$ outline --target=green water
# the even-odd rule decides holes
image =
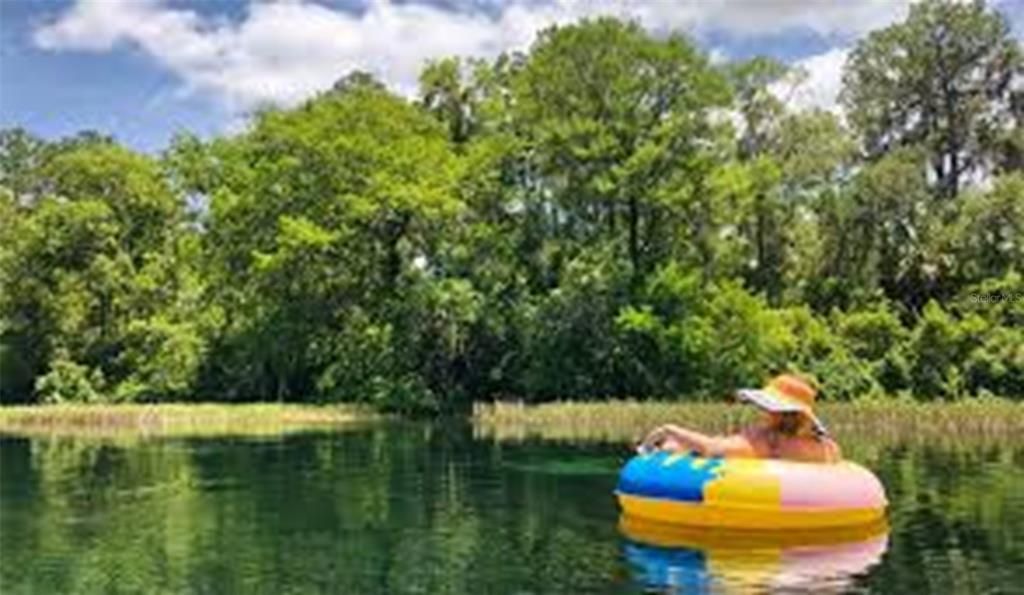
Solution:
[[[653,591],[736,591],[758,586],[795,590],[904,593],[1019,592],[1024,582],[1024,447],[975,449],[866,447],[860,451],[888,488],[892,505],[889,535],[864,546],[820,547],[811,551],[762,551],[657,548],[621,537],[612,489],[626,453],[614,446],[497,443],[473,438],[470,428],[395,423],[346,432],[296,435],[272,439],[169,439],[122,444],[66,439],[0,438],[0,591],[4,593],[626,593]]]

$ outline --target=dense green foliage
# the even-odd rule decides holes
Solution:
[[[637,26],[606,18],[548,29],[528,52],[489,61],[442,60],[423,69],[419,101],[405,100],[358,72],[296,109],[262,111],[243,134],[206,141],[183,135],[158,159],[136,154],[94,134],[50,144],[13,129],[0,138],[0,371],[4,401],[249,399],[367,402],[386,409],[457,411],[474,399],[513,395],[529,399],[716,395],[785,367],[814,375],[830,399],[904,393],[928,400],[990,393],[1024,398],[1024,174],[1021,170],[1024,61],[1003,17],[981,5],[935,1],[916,4],[907,19],[860,41],[846,66],[842,99],[850,125],[828,111],[793,111],[772,92],[800,75],[767,58],[716,67],[684,36],[653,37]]]

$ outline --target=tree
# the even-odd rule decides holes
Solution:
[[[36,390],[64,398],[96,396],[130,398],[183,397],[192,383],[202,349],[196,326],[201,319],[192,300],[197,281],[190,263],[195,255],[184,253],[188,239],[182,202],[170,190],[156,162],[103,139],[81,138],[44,147],[46,157],[23,171],[40,193],[4,227],[5,248],[0,254],[0,281],[5,289],[0,304],[5,353],[17,359],[17,364],[3,363],[20,371],[11,381],[5,376],[4,398],[22,398]],[[193,338],[187,343],[175,342],[183,333]],[[141,351],[132,348],[134,343],[149,346]],[[153,359],[172,351],[162,362]]]
[[[447,124],[449,131],[449,138],[456,143],[462,143],[468,140],[474,131],[475,105],[472,88],[463,81],[462,62],[455,57],[429,63],[420,74],[420,92],[423,106],[441,121]]]
[[[668,222],[671,203],[691,191],[702,174],[694,170],[694,159],[711,133],[707,115],[712,107],[723,104],[729,95],[723,80],[689,41],[677,34],[661,40],[648,35],[636,24],[605,18],[543,31],[513,82],[513,109],[528,139],[540,184],[554,199],[549,214],[553,236],[579,241],[623,238],[634,280],[640,280],[672,236]]]
[[[932,249],[934,233],[941,220],[941,214],[928,207],[929,196],[921,151],[905,149],[891,153],[858,173],[847,192],[837,197],[841,228],[829,231],[831,276],[838,279],[853,280],[853,284],[865,299],[875,288],[880,290],[888,297],[917,311],[939,291],[940,280]]]
[[[248,133],[212,143],[203,150],[184,140],[175,152],[179,176],[210,197],[205,249],[214,281],[210,298],[229,314],[217,338],[218,365],[209,369],[205,380],[210,390],[224,390],[240,397],[248,393],[285,399],[312,398],[386,400],[388,389],[419,391],[425,383],[418,376],[418,333],[428,331],[417,324],[419,286],[438,276],[436,251],[445,226],[459,217],[463,206],[453,190],[461,168],[441,125],[424,112],[374,83],[351,81],[293,110],[265,112]]]
[[[996,139],[1006,127],[1017,125],[1011,118],[1013,86],[1024,74],[1020,43],[1012,36],[1008,23],[1000,13],[987,9],[983,1],[930,0],[912,5],[907,20],[870,34],[855,46],[844,69],[841,101],[855,129],[860,135],[867,155],[873,158],[903,145],[920,144],[928,149],[928,161],[940,196],[948,198],[958,196],[965,176],[988,165]]]
[[[958,214],[958,219],[951,227],[954,236],[948,240],[958,245],[956,249],[960,279],[963,284],[976,283],[988,278],[997,278],[1015,270],[1019,272],[1024,271],[1024,198],[1024,173],[1018,172],[997,178],[989,191],[976,191],[965,197],[963,207]]]
[[[773,150],[778,139],[780,123],[785,111],[785,104],[773,91],[772,86],[780,82],[788,75],[792,74],[789,68],[779,62],[767,57],[756,57],[750,60],[733,64],[728,67],[727,71],[734,94],[734,103],[742,119],[743,128],[740,132],[739,153],[742,159],[751,159]]]
[[[30,203],[41,190],[39,186],[41,181],[37,174],[46,155],[47,143],[20,128],[0,130],[0,186],[8,190],[16,203],[23,205]]]
[[[769,58],[757,57],[748,61],[735,64],[729,68],[730,81],[734,89],[734,104],[742,120],[737,153],[750,177],[749,189],[751,196],[749,216],[741,219],[740,229],[748,239],[753,249],[745,275],[752,289],[765,292],[774,304],[780,299],[785,250],[785,208],[778,191],[779,171],[775,162],[769,155],[773,153],[777,142],[780,123],[785,107],[771,89],[771,85],[781,80],[789,71],[783,64]]]
[[[780,164],[784,184],[789,192],[799,195],[812,196],[835,188],[848,178],[857,160],[857,146],[849,131],[834,113],[818,109],[785,115],[779,126],[778,138],[773,154]]]

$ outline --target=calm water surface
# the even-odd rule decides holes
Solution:
[[[612,492],[618,468],[628,454],[616,446],[499,443],[475,438],[468,427],[395,423],[345,432],[295,435],[272,439],[171,439],[121,443],[90,440],[0,438],[0,593],[597,593],[758,591],[920,593],[1022,592],[1024,585],[1024,447],[986,448],[864,447],[854,452],[883,479],[892,502],[889,532],[833,545],[788,547],[730,538],[683,547],[656,547],[623,537]]]

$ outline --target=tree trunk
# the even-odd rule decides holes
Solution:
[[[640,265],[639,234],[639,205],[636,197],[630,197],[629,201],[628,222],[629,227],[628,232],[629,251],[632,268],[633,283],[638,282],[641,276]]]
[[[947,198],[954,199],[959,195],[959,180],[961,171],[960,170],[959,151],[957,147],[955,147],[951,150],[950,159],[950,166],[947,193]]]

